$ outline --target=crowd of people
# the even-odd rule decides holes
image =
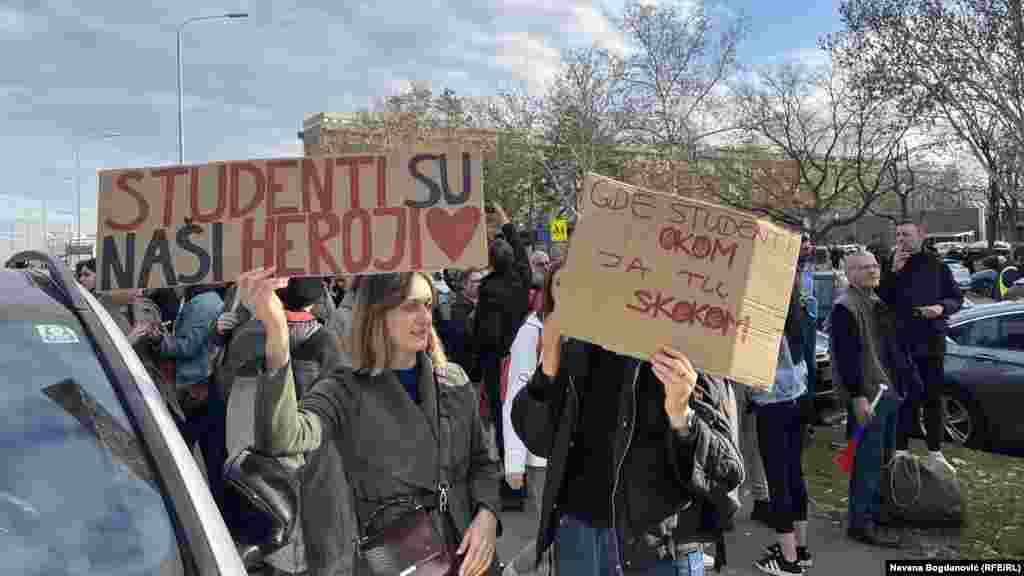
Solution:
[[[162,386],[162,392],[187,444],[200,447],[211,492],[232,532],[244,531],[245,515],[226,504],[223,471],[231,447],[248,443],[299,471],[302,486],[301,527],[289,546],[264,560],[281,574],[376,574],[356,543],[398,501],[432,511],[431,521],[458,558],[460,576],[478,576],[484,573],[598,575],[626,573],[696,575],[725,562],[724,537],[745,501],[751,501],[751,517],[776,531],[755,567],[771,575],[803,574],[814,562],[808,526],[808,493],[801,462],[816,415],[814,248],[805,236],[779,349],[774,385],[765,392],[701,372],[669,341],[647,359],[629,358],[565,335],[559,321],[560,278],[566,262],[526,246],[516,227],[498,206],[488,212],[488,267],[443,273],[454,294],[442,313],[434,276],[420,272],[329,278],[277,278],[271,268],[248,271],[229,286],[197,286],[101,296]],[[951,469],[942,454],[941,390],[945,321],[963,299],[947,268],[922,246],[924,226],[908,221],[897,226],[898,247],[885,271],[871,251],[848,254],[842,262],[850,285],[838,296],[831,318],[832,370],[847,398],[849,434],[863,426],[849,485],[849,537],[874,546],[898,546],[899,539],[882,529],[880,475],[887,461],[905,454],[919,403],[925,406],[929,458]],[[537,540],[512,558],[495,557],[503,510],[527,510],[537,522]],[[246,389],[251,395],[248,430],[233,430],[230,408]],[[81,285],[96,291],[96,261],[84,261],[75,270]],[[258,367],[252,387],[240,382],[243,364]]]

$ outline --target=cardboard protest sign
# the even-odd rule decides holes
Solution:
[[[459,146],[414,148],[389,153],[224,162],[201,165],[102,171],[99,175],[98,271],[100,291],[230,282],[244,271],[274,265],[281,276],[318,276],[426,270],[487,265],[483,212],[482,161],[478,150]]]
[[[560,279],[558,314],[566,334],[604,347],[615,352],[646,360],[662,345],[670,344],[686,353],[698,369],[761,389],[770,388],[774,380],[778,349],[793,284],[800,236],[752,215],[708,203],[645,190],[593,174],[588,175],[580,195],[581,216],[571,239],[568,261]]]

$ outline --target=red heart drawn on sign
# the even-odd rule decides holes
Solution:
[[[479,208],[472,206],[465,206],[450,214],[445,209],[438,207],[431,208],[426,215],[426,222],[427,228],[435,243],[453,262],[459,259],[473,237],[481,219],[481,214]]]

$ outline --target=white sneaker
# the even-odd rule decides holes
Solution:
[[[947,469],[951,474],[956,475],[956,470],[945,458],[941,451],[929,451],[929,458],[930,462],[937,464]]]
[[[704,567],[705,571],[713,570],[715,563],[715,557],[711,555],[704,552],[703,557]]]

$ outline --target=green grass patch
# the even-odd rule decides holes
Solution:
[[[1003,456],[947,445],[943,448],[945,456],[956,467],[964,496],[966,523],[960,530],[914,530],[915,534],[923,541],[923,554],[944,556],[949,555],[967,559],[1024,558],[1024,458]],[[845,442],[844,427],[832,428],[818,428],[814,444],[804,453],[804,470],[809,492],[817,505],[817,510],[835,520],[846,518],[849,478],[831,461],[833,456],[832,441]],[[926,454],[924,443],[916,440],[910,445],[916,454]],[[938,548],[948,549],[948,554],[943,554]]]

